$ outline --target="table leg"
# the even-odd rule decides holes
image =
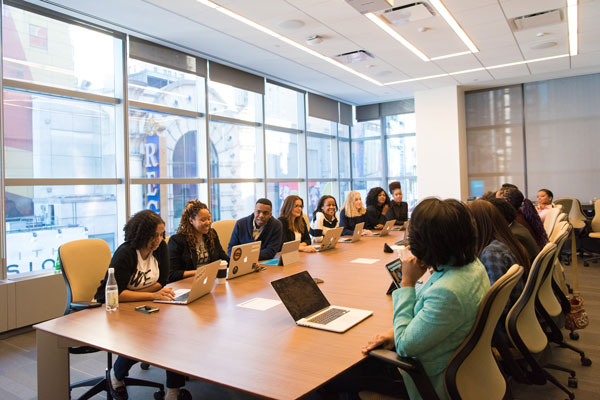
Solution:
[[[38,400],[60,400],[69,399],[69,386],[70,382],[69,365],[69,358],[68,347],[63,339],[58,336],[52,334],[41,330],[36,330],[37,352],[37,366]]]

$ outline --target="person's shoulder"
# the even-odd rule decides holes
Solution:
[[[267,224],[273,226],[279,226],[281,227],[283,225],[282,220],[281,220],[278,218],[270,218]]]
[[[134,249],[130,242],[123,242],[115,251],[113,257],[125,256],[133,254],[136,254],[136,249]]]

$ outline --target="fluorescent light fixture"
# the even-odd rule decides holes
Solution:
[[[569,52],[571,56],[578,55],[578,0],[567,0],[567,18],[568,22],[569,42]]]
[[[364,15],[393,38],[399,42],[425,62],[429,61],[428,57],[402,36],[388,24],[385,22],[378,16],[372,13],[368,13]]]
[[[430,58],[431,61],[433,61],[450,58],[464,55],[471,54],[473,53],[470,51],[463,51],[465,52],[460,52],[446,55]]]
[[[568,57],[569,54],[560,55],[547,57],[510,63],[492,66],[490,67],[484,67],[460,71],[450,73],[440,74],[422,77],[384,83],[385,86],[398,84],[417,81],[437,78],[462,74],[472,72],[495,69],[518,65],[534,63],[544,61],[561,58]]]
[[[441,1],[442,0],[429,0],[429,2],[438,12],[455,32],[471,52],[476,53],[480,51],[457,22]]]
[[[329,57],[323,55],[311,49],[280,34],[245,17],[240,15],[209,0],[195,0],[200,3],[224,14],[273,37],[278,39],[283,42],[331,64],[378,86],[383,86],[382,83],[339,62]]]

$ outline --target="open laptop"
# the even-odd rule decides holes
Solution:
[[[333,228],[328,230],[325,234],[320,244],[314,244],[313,246],[318,252],[329,250],[334,248],[339,240],[343,230],[342,226],[337,228]]]
[[[393,220],[388,220],[380,232],[368,234],[364,236],[374,237],[377,236],[387,236],[394,226],[396,219],[391,219]]]
[[[153,300],[157,303],[176,304],[182,305],[189,304],[199,298],[209,293],[214,286],[221,260],[218,260],[211,263],[197,267],[192,284],[191,289],[179,289],[175,291],[175,297],[171,300]]]
[[[297,325],[337,332],[344,332],[368,317],[374,313],[371,311],[334,306],[332,307],[307,270],[299,273],[277,280],[271,282],[271,284]]]
[[[361,222],[361,223],[356,224],[353,235],[351,238],[342,238],[338,241],[344,243],[355,242],[360,241],[365,222]]]
[[[258,270],[258,261],[260,253],[261,241],[257,241],[235,246],[232,249],[230,261],[226,279],[228,280],[239,277]]]
[[[260,264],[267,265],[275,265],[282,266],[291,264],[299,261],[299,252],[300,240],[296,240],[294,241],[290,241],[283,244],[279,259],[275,259],[263,261],[260,262]]]

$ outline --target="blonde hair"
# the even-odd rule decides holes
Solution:
[[[345,202],[342,208],[344,210],[346,217],[351,218],[364,215],[366,213],[366,209],[364,207],[364,203],[362,208],[356,208],[354,204],[356,198],[356,194],[360,196],[360,193],[356,191],[351,191],[347,194]]]

